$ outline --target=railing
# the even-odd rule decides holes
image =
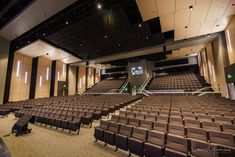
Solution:
[[[150,80],[151,79],[146,79],[143,84],[142,84],[138,90],[139,93],[142,93],[146,86]]]
[[[127,79],[120,89],[119,92],[119,93],[123,93],[123,92],[128,84],[129,83],[128,79]]]

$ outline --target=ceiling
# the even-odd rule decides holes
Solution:
[[[235,4],[235,0],[136,0],[139,9],[142,17],[143,21],[147,21],[159,17],[161,26],[162,32],[166,32],[174,30],[174,40],[180,40],[194,37],[213,33],[223,31],[227,26],[232,17],[235,13],[235,8],[233,4]],[[190,6],[192,6],[192,10],[189,9]]]
[[[2,11],[3,9],[8,10],[3,16],[0,16],[1,17],[0,22],[0,29],[2,25],[2,22],[4,26],[0,31],[0,35],[7,39],[11,41],[12,40],[18,37],[24,33],[30,30],[36,26],[50,17],[54,15],[63,9],[67,7],[73,3],[78,0],[1,0],[0,4]],[[8,9],[6,5],[13,2],[16,2],[13,6]]]
[[[16,51],[16,53],[19,53],[33,58],[38,57],[42,57],[47,58],[51,60],[58,60],[63,62],[67,64],[75,62],[81,61],[80,59],[63,50],[53,46],[41,40],[37,40],[31,44]]]
[[[30,43],[34,43],[40,39],[40,42],[45,42],[59,49],[85,61],[90,61],[94,63],[98,63],[117,62],[112,64],[126,63],[128,60],[147,58],[151,60],[158,60],[166,58],[162,54],[164,45],[168,51],[172,51],[167,58],[172,58],[184,56],[190,53],[192,48],[196,52],[202,45],[209,41],[204,39],[208,33],[213,37],[213,33],[223,31],[235,13],[235,7],[233,7],[235,0],[117,0],[49,0],[32,0],[32,2],[25,4],[25,7],[17,12],[15,17],[9,20],[0,31],[0,35],[12,41],[13,48],[18,51],[27,48]],[[0,9],[3,9],[4,3],[0,2]],[[43,49],[38,55],[45,55]],[[101,9],[96,8],[98,4],[102,5]],[[10,0],[13,1],[23,1],[21,0]],[[188,8],[192,6],[192,11]]]

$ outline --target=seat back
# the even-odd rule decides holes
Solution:
[[[132,136],[130,137],[140,140],[145,141],[147,136],[147,130],[146,129],[138,128],[134,128],[132,134]]]
[[[166,133],[167,131],[167,123],[155,122],[154,122],[153,126],[153,130],[154,130]]]
[[[225,124],[223,124],[222,127],[224,132],[231,133],[235,135],[235,125]]]
[[[170,117],[170,124],[172,124],[183,125],[183,122],[182,118],[178,117]]]
[[[185,127],[193,127],[200,128],[200,121],[191,119],[185,119]]]
[[[187,127],[187,134],[188,138],[197,139],[198,140],[207,141],[207,134],[206,130],[198,128],[193,128],[189,127],[188,129]]]
[[[100,123],[100,128],[104,130],[107,130],[109,125],[109,122],[107,121],[101,120]]]
[[[189,152],[188,151],[188,140],[185,138],[179,136],[169,135],[168,133],[167,138],[167,142],[166,147],[171,149],[185,153]]]
[[[211,144],[212,143],[217,143],[223,145],[234,147],[235,147],[235,144],[233,135],[229,133],[221,132],[210,131],[209,134]]]
[[[109,124],[108,131],[110,131],[116,133],[119,131],[120,124],[111,122]]]
[[[218,123],[212,122],[207,122],[203,121],[202,124],[202,128],[209,131],[221,131],[220,126]]]
[[[158,116],[157,118],[157,122],[168,123],[168,117],[166,116]]]
[[[120,125],[120,128],[118,133],[122,135],[124,135],[128,137],[130,137],[131,136],[133,127],[125,125]]]
[[[153,122],[151,121],[145,120],[141,120],[140,123],[140,127],[145,128],[151,130],[152,130],[153,126]]]
[[[120,121],[119,120],[119,116],[115,115],[112,115],[111,120],[111,121],[116,122]]]
[[[131,118],[129,118],[129,123],[127,124],[137,127],[139,127],[140,121],[139,119]]]
[[[156,131],[152,130],[154,131],[149,131],[147,141],[148,142],[155,145],[162,146],[162,148],[165,144],[165,140],[166,136],[165,138],[165,133]]]
[[[124,124],[128,124],[128,118],[126,117],[119,117],[119,123]]]
[[[169,128],[168,129],[170,130],[168,130],[170,134],[173,134],[181,136],[185,136],[185,129],[183,125],[169,124]]]

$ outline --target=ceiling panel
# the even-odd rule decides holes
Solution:
[[[80,61],[80,59],[61,49],[55,47],[41,40],[37,40],[29,45],[18,50],[16,52],[33,58],[38,57],[43,57],[47,58],[51,60],[59,60],[65,63],[71,63]]]
[[[235,8],[234,3],[235,5],[235,0],[230,0],[229,6],[228,7],[224,15],[225,16],[229,16],[235,14]]]
[[[190,19],[190,25],[192,25],[203,22],[205,20],[207,13],[208,10],[210,5],[210,1],[206,0],[208,1],[204,1],[196,4],[193,8]]]
[[[185,39],[185,34],[186,32],[184,28],[178,29],[180,28],[176,29],[175,28],[174,34],[175,32],[174,37],[174,39],[175,41]]]
[[[219,19],[217,19],[211,32],[212,33],[223,31],[227,26],[231,20],[232,18],[232,16],[225,16],[227,17],[223,17]]]
[[[37,25],[50,17],[68,6],[76,1],[77,0],[65,0],[67,1],[61,0],[49,0],[51,1],[45,0],[37,0],[29,7],[22,13],[18,16],[12,21],[7,25],[0,31],[0,35],[4,37],[9,40],[12,40],[26,32],[31,29]]]
[[[201,35],[210,34],[215,24],[216,20],[211,20],[213,21],[206,21],[203,23],[201,25],[198,35]]]
[[[187,30],[186,31],[186,38],[190,38],[195,37],[197,36],[200,28],[201,23],[195,23],[191,25],[190,24]]]
[[[211,3],[210,7],[208,11],[207,18],[206,16],[206,21],[209,21],[217,19],[222,17],[224,14],[229,4],[230,0],[212,0]]]
[[[189,9],[180,9],[182,10],[177,10],[175,13],[175,29],[181,29],[186,27],[184,26],[188,26],[189,22],[190,13]]]
[[[176,11],[180,9],[184,9],[187,8],[188,10],[189,6],[195,5],[196,0],[176,0]]]
[[[152,19],[158,17],[157,9],[156,5],[156,1],[154,0],[136,0],[136,2],[137,4],[142,17],[143,21],[148,21],[146,20]]]
[[[174,12],[170,12],[172,13],[165,14],[160,16],[160,21],[162,32],[167,32],[173,30],[174,30]]]
[[[157,5],[157,9],[159,16],[166,14],[167,14],[171,13],[175,11],[175,0],[156,0]]]

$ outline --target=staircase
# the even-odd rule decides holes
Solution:
[[[123,92],[127,86],[129,82],[128,79],[127,79],[120,88],[119,91],[119,93],[123,93]]]

